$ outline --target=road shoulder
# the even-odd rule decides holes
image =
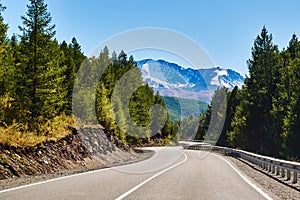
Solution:
[[[276,199],[293,199],[295,200],[300,199],[300,192],[288,186],[281,183],[273,178],[266,175],[262,172],[261,171],[256,169],[252,164],[240,159],[229,156],[222,156],[234,166],[253,183],[259,187],[271,197],[271,198]]]

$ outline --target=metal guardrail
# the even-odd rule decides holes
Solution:
[[[257,154],[241,150],[234,149],[230,148],[217,146],[213,146],[208,144],[203,145],[203,143],[200,144],[187,146],[183,147],[187,149],[202,150],[213,150],[220,151],[227,154],[236,156],[246,160],[258,166],[263,170],[267,171],[270,175],[276,176],[280,176],[282,178],[286,178],[285,181],[290,181],[292,177],[292,183],[295,184],[300,182],[298,178],[298,173],[300,173],[300,163],[296,162],[288,161],[274,158]]]

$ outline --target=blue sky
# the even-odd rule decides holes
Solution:
[[[246,62],[250,55],[251,49],[254,39],[259,34],[264,24],[273,35],[274,43],[279,45],[280,49],[286,47],[293,33],[300,34],[300,14],[299,10],[300,6],[300,1],[294,0],[277,1],[275,0],[251,0],[246,1],[236,0],[163,0],[153,0],[149,1],[135,0],[116,0],[112,1],[90,0],[81,1],[77,0],[44,0],[48,5],[48,9],[53,19],[53,23],[56,24],[56,37],[60,42],[64,40],[69,42],[74,35],[82,47],[83,51],[87,54],[93,50],[100,43],[111,36],[121,32],[136,28],[149,27],[158,27],[170,29],[180,32],[192,38],[206,50],[216,65],[227,68],[231,68],[244,75],[248,72]],[[25,14],[28,1],[22,0],[2,0],[2,2],[7,8],[3,14],[5,22],[9,24],[9,37],[14,33],[18,33],[18,27],[21,23],[20,16]]]

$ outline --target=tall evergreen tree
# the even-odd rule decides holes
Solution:
[[[295,33],[294,35],[293,33],[292,38],[289,43],[289,45],[287,49],[290,54],[290,57],[292,60],[295,59],[295,58],[300,56],[299,53],[300,51],[299,46],[299,42],[297,37]]]
[[[224,146],[229,146],[228,132],[232,131],[231,121],[233,120],[234,115],[236,112],[236,108],[239,104],[239,95],[238,97],[239,90],[237,86],[230,92],[228,92],[226,97],[227,99],[227,105],[226,116],[223,128],[220,136],[217,142],[217,145]]]
[[[55,32],[55,25],[51,24],[52,19],[43,0],[30,0],[26,16],[22,16],[23,26],[19,27],[22,32],[21,38],[20,51],[22,55],[20,65],[18,68],[18,95],[17,97],[22,106],[29,110],[31,119],[34,119],[40,116],[47,118],[51,118],[62,112],[65,103],[66,91],[62,88],[65,77],[65,73],[66,67],[61,65],[62,59],[58,43],[54,40]]]
[[[66,114],[71,114],[72,110],[72,101],[73,89],[76,76],[79,69],[85,58],[85,57],[81,51],[81,47],[78,43],[76,39],[77,38],[72,38],[72,42],[68,45],[64,40],[60,45],[60,48],[63,54],[62,57],[62,66],[66,66],[66,70],[65,73],[66,77],[64,82],[64,86],[67,90],[67,94],[66,99],[67,103],[65,105],[64,112],[65,110]]]
[[[282,141],[283,153],[284,157],[287,157],[294,160],[296,159],[299,160],[300,158],[299,142],[300,142],[299,128],[300,118],[300,86],[299,88],[300,80],[300,44],[296,35],[294,34],[291,39],[288,46],[287,51],[282,52],[283,57],[285,61],[285,66],[282,70],[280,83],[278,84],[279,86],[280,97],[277,101],[277,110],[282,111],[280,116],[282,120]]]
[[[115,117],[113,111],[112,105],[108,97],[107,96],[107,91],[103,83],[99,83],[99,86],[97,87],[96,96],[96,110],[98,117],[99,123],[109,130],[114,130],[115,128]]]
[[[2,13],[5,9],[5,8],[1,3],[0,5],[0,95],[3,95],[7,93],[12,91],[13,87],[13,73],[14,75],[13,68],[13,61],[11,45],[9,43],[7,36],[8,25],[4,23],[2,15]]]
[[[278,91],[276,83],[278,82],[280,68],[278,64],[278,47],[272,43],[272,35],[267,33],[268,32],[264,26],[261,33],[256,39],[252,50],[252,56],[248,61],[248,65],[250,77],[245,79],[245,85],[242,96],[242,101],[238,108],[232,124],[234,128],[234,130],[231,136],[235,135],[238,139],[240,137],[236,135],[242,135],[244,142],[240,143],[242,148],[267,154],[276,154],[280,145],[280,141],[277,141],[278,137],[278,132],[274,132],[273,122],[271,113],[273,102],[273,97],[276,96]]]
[[[8,25],[4,23],[4,20],[2,16],[2,12],[6,9],[0,2],[0,125],[8,125],[13,122],[17,112],[12,108],[12,103],[14,99],[12,98],[14,94],[15,81],[14,76],[15,71],[14,56],[14,48],[17,49],[17,43],[14,47],[13,44],[9,43],[7,36]]]

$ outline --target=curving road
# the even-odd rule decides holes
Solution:
[[[230,163],[220,156],[209,153],[189,150],[184,150],[180,147],[153,147],[148,149],[154,150],[155,154],[149,159],[138,163],[88,172],[51,180],[39,183],[6,190],[0,191],[0,199],[31,199],[29,200],[63,199],[130,199],[134,200],[139,199],[229,199],[234,200],[247,199],[251,200],[268,199],[272,199],[250,182],[231,166]]]

